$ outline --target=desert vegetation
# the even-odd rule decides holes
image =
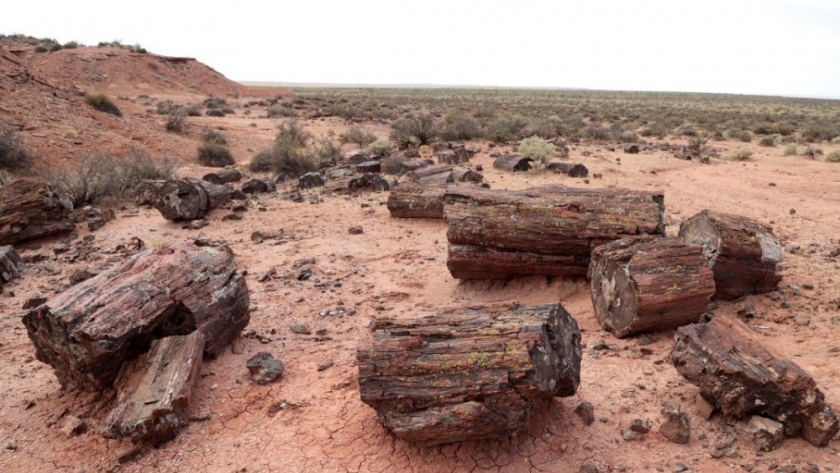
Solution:
[[[120,110],[110,97],[102,93],[97,93],[93,94],[85,94],[85,103],[99,111],[111,114],[121,118],[122,114]]]
[[[0,121],[0,170],[17,171],[27,168],[31,163],[31,156],[20,137],[14,129]]]

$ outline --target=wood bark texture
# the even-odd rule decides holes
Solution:
[[[679,373],[699,388],[703,397],[729,418],[742,418],[752,415],[767,417],[783,423],[786,436],[801,436],[813,445],[824,447],[840,429],[840,423],[811,376],[795,363],[767,347],[750,328],[740,321],[717,316],[707,323],[687,325],[678,329],[675,336],[676,343],[669,357]]]
[[[238,182],[242,180],[242,175],[240,171],[233,169],[225,169],[207,174],[202,177],[202,180],[215,184],[220,185],[232,182]]]
[[[628,237],[597,247],[593,251],[589,269],[591,295],[596,317],[603,328],[618,338],[622,338],[644,332],[675,329],[681,326],[697,322],[707,310],[715,288],[714,278],[700,247],[683,243],[680,239],[646,235],[647,236]]]
[[[723,300],[733,300],[746,295],[770,292],[776,289],[781,279],[777,266],[782,260],[782,248],[771,228],[758,222],[740,216],[705,210],[687,219],[680,226],[679,237],[687,243],[702,246],[710,267],[714,273],[717,290],[715,298]]]
[[[18,180],[4,186],[0,187],[0,245],[15,245],[45,237],[72,231],[75,227],[71,216],[74,207],[67,197],[47,184],[41,182],[25,180]]]
[[[22,276],[25,269],[25,265],[21,256],[12,246],[0,246],[0,288],[2,288],[3,284],[11,281],[11,280]]]
[[[495,159],[493,166],[496,168],[512,172],[529,171],[533,166],[533,159],[517,155],[504,155]]]
[[[188,335],[172,336],[155,340],[148,351],[136,359],[123,364],[115,383],[118,393],[116,405],[109,414],[100,432],[105,438],[116,439],[130,437],[134,443],[144,442],[158,445],[174,438],[180,429],[189,424],[189,412],[193,390],[199,377],[205,343],[205,338],[201,331],[195,331]]]
[[[519,191],[499,191],[470,186],[449,186],[445,195],[444,215],[448,225],[449,257],[447,264],[453,277],[460,279],[505,279],[527,275],[581,276],[587,273],[592,250],[597,246],[627,236],[644,234],[664,235],[664,200],[662,194],[618,189],[591,190],[549,186]]]
[[[122,264],[72,287],[26,314],[22,319],[35,346],[37,359],[51,365],[64,388],[99,388],[112,382],[124,360],[132,360],[146,351],[155,339],[173,335],[184,335],[199,329],[207,339],[205,350],[208,356],[217,356],[249,322],[249,294],[244,275],[236,269],[232,251],[226,246],[198,246],[191,242],[183,242],[156,249],[140,252]]]
[[[444,196],[446,190],[445,186],[419,184],[415,183],[404,183],[391,189],[387,203],[387,207],[392,218],[443,218]]]
[[[504,438],[524,426],[534,406],[539,402],[557,396],[572,396],[579,385],[581,356],[580,333],[576,322],[559,303],[534,307],[519,307],[507,305],[446,309],[435,315],[419,319],[374,319],[373,338],[359,343],[357,354],[361,400],[376,410],[382,423],[400,438],[424,445],[489,438]]]
[[[231,199],[231,191],[227,187],[206,181],[194,179],[184,179],[180,180],[167,180],[158,191],[158,195],[153,204],[166,220],[191,220],[203,218],[212,210],[228,203]]]

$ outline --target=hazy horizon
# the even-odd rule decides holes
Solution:
[[[626,91],[691,92],[840,99],[840,2],[833,0],[765,0],[674,2],[664,0],[565,2],[542,0],[490,0],[478,4],[461,0],[434,0],[397,2],[317,0],[289,3],[238,2],[235,7],[215,1],[203,2],[199,8],[185,2],[150,1],[117,5],[103,0],[81,0],[73,3],[45,0],[36,4],[16,1],[4,6],[0,31],[95,45],[101,41],[121,40],[124,44],[139,44],[157,54],[194,57],[232,79],[245,82],[382,86],[416,84],[429,86],[572,89]]]

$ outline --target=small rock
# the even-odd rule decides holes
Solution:
[[[289,327],[292,332],[296,334],[307,335],[311,334],[311,330],[309,325],[305,322],[296,321],[296,322],[291,323]]]
[[[792,245],[788,245],[784,248],[790,253],[793,254],[798,253],[801,249],[802,248],[798,245],[790,244]]]
[[[579,473],[600,473],[600,471],[597,465],[591,462],[587,462],[587,463],[582,464],[579,469]]]
[[[630,430],[633,430],[635,432],[646,434],[650,431],[650,421],[636,418],[631,421]]]
[[[695,405],[697,409],[697,414],[705,420],[709,420],[714,412],[716,408],[710,403],[698,392],[695,397]]]
[[[279,378],[283,374],[284,367],[281,361],[275,358],[269,352],[259,352],[247,361],[246,366],[250,373],[252,381],[258,384],[267,384]]]
[[[100,269],[87,267],[85,268],[78,269],[71,274],[70,279],[71,284],[75,285],[82,282],[86,280],[94,277],[101,273]]]
[[[39,306],[46,302],[47,298],[43,296],[38,293],[34,293],[26,300],[22,306],[23,309],[31,309]]]
[[[363,228],[360,226],[354,226],[349,228],[349,234],[354,235],[362,234],[363,232]]]
[[[62,243],[58,245],[57,245],[53,248],[53,252],[56,254],[60,254],[65,252],[68,251],[69,247],[66,243]]]
[[[318,371],[320,372],[328,369],[334,366],[334,361],[330,360],[330,361],[325,362],[318,365],[317,370]]]
[[[221,221],[229,221],[233,220],[235,221],[242,220],[243,216],[239,213],[233,212],[222,217]]]
[[[660,425],[659,432],[667,439],[675,443],[683,444],[687,443],[690,439],[691,428],[688,416],[680,411],[678,406],[670,402],[666,402],[663,406],[662,413],[666,420]]]
[[[793,215],[796,213],[796,210],[793,208],[791,208],[789,212],[792,216]]]
[[[574,411],[583,421],[587,426],[593,424],[595,420],[594,411],[594,406],[589,402],[584,401],[577,406]]]
[[[801,315],[796,317],[795,321],[798,326],[807,326],[810,324],[811,320],[809,315]]]
[[[652,344],[655,340],[653,337],[648,334],[641,334],[641,335],[637,337],[636,341],[638,345],[642,346],[646,346]]]
[[[5,449],[12,451],[15,451],[17,448],[17,446],[15,442],[10,441],[5,445]]]
[[[117,449],[116,454],[117,461],[121,464],[126,463],[136,458],[143,449],[145,445],[139,444],[130,443],[122,446]]]
[[[243,341],[241,337],[237,336],[231,342],[231,349],[233,354],[240,354],[244,353],[244,345]]]
[[[198,230],[205,227],[209,225],[209,224],[206,220],[202,219],[191,220],[187,225],[189,229],[194,230]]]
[[[610,347],[609,346],[604,340],[605,339],[600,339],[593,343],[593,344],[591,348],[594,350],[599,350],[601,351],[606,350]]]
[[[643,437],[641,434],[630,429],[621,429],[620,433],[623,440],[628,441],[635,441],[639,440]]]
[[[784,425],[769,418],[753,415],[749,419],[736,423],[738,429],[750,437],[760,451],[770,451],[779,447],[784,439]]]
[[[737,315],[742,318],[746,319],[750,319],[756,317],[756,312],[755,308],[751,303],[742,308],[737,311]]]
[[[87,431],[87,424],[82,420],[74,416],[67,416],[61,430],[68,438],[72,438],[82,434]]]
[[[802,288],[808,290],[812,290],[814,289],[814,285],[811,283],[802,283]]]
[[[676,463],[675,465],[674,463],[673,469],[672,469],[674,473],[680,473],[685,472],[688,468],[684,465],[680,463]]]

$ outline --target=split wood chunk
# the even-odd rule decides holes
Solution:
[[[235,169],[225,169],[207,174],[202,177],[202,180],[219,185],[232,182],[239,182],[242,178],[241,172]]]
[[[529,171],[533,166],[533,159],[517,155],[504,155],[495,159],[493,166],[496,168],[512,172]]]
[[[453,277],[459,279],[505,279],[527,275],[581,276],[586,274],[592,250],[599,245],[628,236],[641,234],[664,235],[664,199],[662,194],[618,189],[595,190],[548,186],[520,191],[504,191],[484,189],[473,186],[449,186],[445,195],[444,213],[448,226],[449,257],[447,264]]]
[[[702,246],[714,275],[717,288],[715,299],[733,300],[746,295],[770,292],[776,289],[782,277],[777,268],[782,259],[782,248],[770,227],[744,217],[705,210],[687,219],[680,226],[679,236],[684,242]]]
[[[483,182],[483,175],[479,173],[468,168],[458,167],[452,169],[452,177],[454,182],[466,182],[477,183],[479,184]]]
[[[404,183],[391,189],[387,203],[387,207],[392,217],[401,218],[443,218],[444,196],[446,190],[445,186],[419,184],[415,183]]]
[[[25,269],[25,265],[21,256],[12,246],[0,246],[0,289],[2,285],[9,282],[13,279],[20,277],[23,273]]]
[[[669,356],[678,372],[699,388],[703,397],[718,408],[724,416],[738,419],[753,415],[767,417],[782,423],[787,436],[801,436],[815,446],[825,446],[840,429],[840,423],[811,376],[796,364],[767,347],[750,328],[740,321],[717,316],[707,323],[690,325],[679,328],[675,336],[676,344]]]
[[[379,173],[381,169],[380,161],[375,160],[373,161],[367,161],[356,165],[356,171],[362,173]]]
[[[324,185],[324,192],[333,193],[352,193],[367,190],[371,190],[379,192],[389,190],[390,185],[386,180],[377,174],[373,173],[367,173],[362,175],[345,177],[329,181]]]
[[[168,180],[160,187],[157,199],[152,203],[166,220],[193,220],[202,218],[212,210],[230,202],[232,192],[227,187],[206,181],[193,179],[184,179],[180,180]]]
[[[424,445],[488,438],[503,438],[523,427],[537,403],[558,396],[572,396],[580,382],[580,332],[576,322],[559,303],[534,307],[499,305],[446,309],[435,315],[418,319],[375,319],[373,323],[373,339],[360,342],[357,353],[361,399],[376,410],[382,423],[400,438]]]
[[[30,338],[35,345],[37,358],[53,367],[56,375],[65,389],[85,388],[98,389],[112,382],[124,361],[133,359],[146,351],[155,339],[173,335],[184,335],[199,329],[207,339],[205,350],[208,356],[217,356],[249,322],[249,294],[244,275],[235,268],[233,252],[226,246],[198,246],[191,242],[183,242],[152,250],[142,251],[121,264],[74,286],[34,309],[22,318]]]
[[[406,175],[406,179],[410,182],[423,183],[433,182],[437,183],[442,182],[452,182],[450,178],[453,168],[450,164],[442,164],[423,168],[415,171],[408,172]]]
[[[75,226],[71,216],[73,205],[66,196],[47,184],[41,182],[25,180],[18,180],[4,186],[0,187],[0,245],[15,245],[45,237],[69,232],[73,230]]]
[[[558,162],[550,162],[547,166],[548,169],[556,173],[568,174],[571,177],[587,177],[589,172],[587,168],[583,164],[575,163]]]
[[[322,187],[325,183],[324,177],[322,174],[315,172],[309,172],[300,177],[298,181],[298,189],[309,189],[317,187]]]
[[[192,393],[199,376],[204,351],[205,339],[201,331],[195,331],[188,335],[172,336],[153,341],[149,351],[132,361],[123,364],[115,383],[118,393],[116,405],[109,414],[100,432],[105,438],[118,439],[130,437],[134,443],[147,442],[156,445],[173,439],[180,429],[188,425]]]
[[[675,329],[681,326],[697,322],[708,309],[711,298],[715,291],[714,277],[699,246],[687,245],[677,238],[663,238],[656,236],[626,237],[594,249],[589,269],[592,301],[597,319],[603,328],[619,338],[650,331]]]

